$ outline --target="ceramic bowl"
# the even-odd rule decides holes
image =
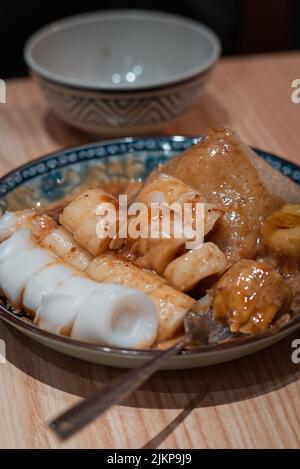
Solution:
[[[176,137],[166,138],[128,138],[86,145],[62,150],[29,163],[17,169],[0,179],[0,208],[14,210],[32,207],[42,208],[61,201],[64,197],[87,187],[118,181],[140,180],[146,178],[153,168],[198,142],[198,138]],[[158,352],[152,351],[125,350],[114,348],[100,347],[50,333],[39,328],[24,318],[24,312],[17,315],[7,308],[5,301],[0,299],[0,317],[11,325],[38,342],[65,354],[99,364],[129,368],[139,366]],[[172,369],[188,368],[211,365],[235,359],[260,350],[280,340],[300,327],[300,315],[278,333],[267,337],[255,338],[250,342],[242,344],[230,344],[224,348],[220,347],[195,352],[185,351],[169,359],[163,368]],[[260,151],[257,153],[278,170],[300,185],[300,168],[293,164],[275,156]]]
[[[92,13],[68,18],[49,25],[40,30],[29,39],[25,46],[24,53],[25,59],[31,71],[41,88],[52,110],[64,121],[80,129],[91,133],[108,135],[145,133],[157,130],[173,119],[190,109],[203,89],[212,68],[220,55],[220,43],[215,34],[202,24],[186,18],[166,13],[129,10]]]

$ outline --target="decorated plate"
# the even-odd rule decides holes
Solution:
[[[174,136],[158,138],[127,138],[80,146],[62,150],[45,156],[16,169],[0,179],[0,206],[2,210],[16,210],[31,207],[45,208],[58,204],[63,199],[86,187],[123,181],[142,181],[154,167],[198,142],[198,138]],[[51,348],[71,356],[95,363],[126,368],[138,366],[158,352],[152,351],[125,350],[91,345],[44,331],[28,320],[22,312],[17,314],[8,308],[4,299],[0,299],[0,318],[35,340]],[[241,344],[231,344],[221,347],[215,347],[197,352],[185,351],[169,360],[164,367],[170,369],[189,368],[225,362],[254,352],[273,344],[294,331],[300,326],[299,320],[289,322],[280,332],[273,335],[257,338]],[[256,152],[271,165],[300,185],[300,168],[295,165],[280,158],[262,151]]]

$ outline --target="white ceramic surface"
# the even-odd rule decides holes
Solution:
[[[145,11],[123,10],[87,14],[65,19],[47,26],[32,36],[27,43],[24,50],[25,60],[54,113],[66,123],[86,132],[107,136],[136,135],[158,132],[166,124],[189,110],[194,104],[203,90],[210,72],[220,53],[220,43],[214,33],[200,23],[172,14]]]
[[[220,43],[215,34],[202,24],[186,18],[166,13],[129,10],[118,11],[98,12],[67,18],[48,25],[33,35],[26,44],[24,53],[26,62],[32,70],[47,79],[61,84],[96,90],[133,90],[164,86],[190,79],[208,70],[216,61],[220,53]]]

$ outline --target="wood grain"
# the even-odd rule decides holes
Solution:
[[[46,422],[94,388],[114,378],[123,371],[84,363],[49,350],[0,323],[0,339],[5,340],[7,348],[7,364],[0,364],[0,448],[169,448],[296,448],[300,446],[300,411],[298,406],[300,391],[300,367],[291,363],[291,341],[297,334],[266,350],[231,363],[191,371],[173,372],[160,372],[124,403],[114,408],[100,420],[66,443],[60,444],[47,429]],[[202,135],[209,127],[226,123],[235,128],[247,143],[275,153],[300,163],[299,148],[300,106],[291,102],[291,81],[299,76],[300,55],[296,53],[229,59],[220,61],[205,92],[191,112],[167,127],[164,134]],[[0,104],[0,170],[1,174],[33,158],[66,146],[90,141],[91,137],[82,134],[64,125],[50,113],[36,85],[31,80],[24,79],[7,82],[7,104]]]

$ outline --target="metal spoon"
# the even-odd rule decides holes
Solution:
[[[162,364],[185,348],[187,344],[193,344],[203,346],[219,342],[227,338],[230,333],[227,328],[214,320],[212,315],[204,312],[203,305],[199,305],[199,310],[196,309],[188,312],[185,319],[185,336],[170,348],[155,354],[155,357],[142,366],[124,373],[110,383],[95,391],[88,397],[65,412],[54,420],[49,424],[50,428],[63,440],[69,438],[105,412],[111,407],[123,400],[139,387],[158,370],[160,369]]]

